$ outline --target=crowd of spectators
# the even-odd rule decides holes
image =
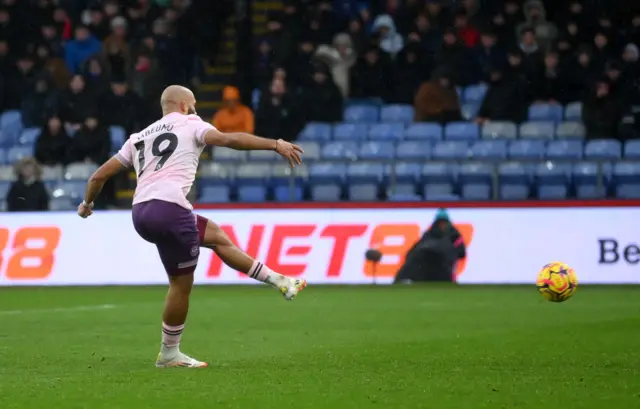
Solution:
[[[481,83],[489,85],[488,92],[474,120],[480,123],[491,120],[525,121],[529,104],[540,102],[565,104],[575,101],[583,101],[583,115],[589,138],[629,138],[638,136],[640,121],[632,107],[640,104],[639,78],[640,5],[630,1],[455,0],[434,0],[328,1],[285,0],[283,11],[271,16],[267,25],[268,34],[257,41],[254,69],[254,80],[262,89],[262,97],[256,112],[256,131],[267,136],[283,135],[291,140],[304,123],[311,121],[334,122],[342,120],[342,106],[347,99],[379,98],[388,103],[415,104],[415,120],[445,123],[462,119],[461,104],[455,87]]]

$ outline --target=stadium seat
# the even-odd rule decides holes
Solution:
[[[55,197],[50,200],[49,207],[49,211],[64,211],[75,210],[77,206],[74,201],[69,197],[64,196],[60,197]]]
[[[490,121],[485,124],[482,128],[482,138],[485,139],[516,139],[518,135],[518,129],[516,124],[511,122],[505,121]]]
[[[317,201],[326,201],[331,202],[340,200],[341,192],[341,187],[335,184],[319,184],[311,187],[311,196],[312,200]]]
[[[422,171],[423,165],[419,163],[405,162],[395,162],[394,165],[387,167],[386,174],[386,178],[391,180],[395,180],[396,183],[416,183],[420,179]]]
[[[423,200],[430,201],[434,201],[438,202],[445,201],[459,201],[460,197],[456,194],[452,193],[438,193],[436,192],[431,194]]]
[[[258,185],[263,186],[270,179],[272,168],[270,165],[264,164],[244,164],[237,167],[235,173],[235,180],[239,186],[254,185]]]
[[[606,197],[606,189],[603,187],[599,187],[595,185],[577,185],[576,188],[576,197],[579,199],[600,199]]]
[[[62,179],[64,172],[62,166],[42,166],[42,181],[58,181]]]
[[[571,179],[571,165],[566,163],[552,162],[550,161],[536,165],[535,175],[538,185],[565,185],[569,183]]]
[[[627,159],[640,159],[640,140],[630,140],[625,143],[624,150],[624,158]]]
[[[584,153],[586,159],[605,160],[615,160],[620,158],[622,149],[620,141],[614,140],[601,139],[599,140],[591,140],[586,143]]]
[[[525,200],[529,198],[529,192],[530,190],[528,184],[505,184],[500,186],[499,191],[499,198],[502,200]]]
[[[322,184],[335,183],[339,184],[343,183],[347,168],[346,164],[327,162],[317,162],[319,163],[314,163],[309,166],[309,181],[313,184]]]
[[[376,184],[366,183],[368,184],[356,184],[348,186],[348,199],[352,201],[378,201],[378,188]]]
[[[33,148],[29,146],[14,146],[7,151],[7,161],[9,164],[13,164],[24,158],[33,156]]]
[[[468,102],[470,103],[466,103],[462,104],[461,109],[461,115],[464,120],[470,121],[477,117],[478,113],[480,109],[481,105],[480,103]]]
[[[0,115],[0,133],[2,136],[2,143],[8,145],[17,142],[19,136],[22,131],[23,126],[22,121],[22,116],[20,111],[6,111]]]
[[[476,85],[471,85],[466,87],[463,92],[463,98],[462,98],[465,103],[481,103],[484,99],[485,96],[488,89],[487,85],[481,84]]]
[[[18,143],[22,145],[34,145],[37,139],[41,132],[41,128],[26,128],[21,133],[19,138]]]
[[[549,159],[581,159],[583,154],[583,145],[582,141],[576,140],[555,140],[548,142],[546,152],[546,157]]]
[[[308,168],[304,165],[291,168],[289,164],[285,162],[285,163],[274,164],[271,169],[271,184],[275,186],[290,186],[293,178],[293,182],[295,186],[303,186],[308,178]]]
[[[436,123],[416,123],[408,125],[404,133],[404,138],[407,140],[442,141],[443,137],[443,131],[442,126]]]
[[[472,144],[471,149],[471,157],[474,159],[503,159],[507,157],[507,141],[503,140],[482,140],[476,142]]]
[[[407,159],[426,160],[431,157],[431,144],[427,142],[405,141],[398,143],[395,152],[395,157],[400,160]]]
[[[544,158],[546,147],[546,142],[541,140],[516,140],[510,142],[508,148],[508,157],[511,159],[540,159]]]
[[[537,104],[533,104],[529,107],[528,114],[528,119],[531,121],[549,121],[558,122],[563,120],[564,114],[564,109],[562,105],[556,104],[539,103]]]
[[[96,164],[88,163],[74,163],[67,166],[64,173],[64,179],[69,180],[80,180],[86,182],[89,177],[96,171],[98,167]]]
[[[460,165],[458,169],[458,181],[462,184],[485,184],[489,185],[492,183],[494,170],[492,165],[485,163],[480,163],[468,162]]]
[[[369,130],[368,137],[371,140],[382,140],[397,141],[403,139],[404,131],[404,125],[400,124],[380,123],[380,124],[372,124]]]
[[[8,164],[7,163],[7,153],[8,153],[5,149],[0,147],[0,165]],[[1,136],[0,138],[1,140]]]
[[[241,202],[262,202],[266,201],[267,192],[265,186],[255,185],[251,185],[247,186],[238,186],[238,200]]]
[[[616,187],[616,197],[623,199],[640,199],[640,183],[636,183],[632,184],[626,184],[620,185]]]
[[[498,180],[501,185],[528,185],[531,181],[532,170],[530,166],[524,164],[519,162],[507,162],[499,164],[498,168]]]
[[[565,119],[568,121],[581,121],[582,117],[582,103],[580,102],[572,102],[567,105],[565,111]]]
[[[274,199],[277,201],[282,202],[303,201],[303,188],[300,186],[283,186],[276,186],[274,189]]]
[[[348,99],[345,103],[345,107],[358,106],[370,106],[378,108],[382,107],[384,105],[384,101],[381,98],[374,97],[370,98],[356,98]]]
[[[444,134],[445,140],[462,141],[473,141],[479,139],[480,133],[480,129],[478,125],[474,123],[466,122],[453,122],[446,125],[444,130]]]
[[[66,180],[68,181],[63,181],[56,185],[53,194],[54,197],[68,197],[74,199],[79,199],[83,197],[85,192],[86,185],[86,181],[76,180]]]
[[[520,125],[519,134],[521,139],[542,139],[544,140],[553,139],[555,134],[555,126],[553,122],[527,122]]]
[[[435,159],[465,159],[469,157],[470,153],[469,146],[467,142],[459,141],[443,141],[435,144],[432,151],[432,157]]]
[[[261,97],[261,90],[257,88],[252,91],[252,93],[251,98],[253,111],[254,110],[255,112],[258,108],[260,103]]]
[[[568,190],[566,185],[557,185],[539,185],[537,190],[538,198],[542,200],[562,200],[566,199],[568,194]]]
[[[380,113],[380,121],[390,123],[409,123],[413,121],[414,117],[414,110],[413,106],[409,105],[398,104],[396,105],[387,105],[382,107]]]
[[[220,186],[209,186],[201,188],[200,196],[197,202],[204,203],[225,203],[230,201],[230,188],[227,186],[218,185]]]
[[[255,162],[271,162],[277,160],[282,160],[282,157],[273,151],[253,150],[255,151],[248,151],[248,160]]]
[[[126,132],[124,128],[117,126],[112,126],[109,128],[109,132],[111,144],[111,148],[117,152],[124,144],[127,138]]]
[[[361,145],[358,155],[360,159],[368,160],[375,159],[390,159],[394,158],[395,154],[395,145],[391,142],[375,142],[366,142]]]
[[[0,181],[0,200],[5,200],[7,196],[9,190],[11,186],[11,182],[6,181],[2,181],[1,183]]]
[[[415,194],[393,194],[388,197],[388,200],[392,202],[418,202],[424,200],[421,196],[414,193]]]
[[[336,160],[340,159],[345,160],[356,160],[358,156],[359,151],[358,144],[354,142],[331,142],[324,145],[321,150],[321,157],[324,159],[332,159]]]
[[[605,186],[609,184],[611,178],[612,170],[611,164],[607,163],[600,164],[595,162],[580,162],[572,164],[572,178],[576,186],[585,185],[597,185],[601,182]]]
[[[376,106],[356,105],[346,107],[344,114],[344,121],[351,123],[374,123],[378,122],[379,118],[379,110]]]
[[[365,124],[345,123],[340,123],[333,126],[333,139],[337,141],[359,141],[364,140],[367,138],[369,126]]]
[[[556,130],[556,138],[561,139],[582,139],[585,137],[586,133],[585,127],[582,123],[573,121],[563,122],[558,124]]]
[[[348,165],[347,170],[347,176],[349,183],[379,183],[382,181],[384,174],[384,165],[377,163],[358,162]]]
[[[213,159],[218,162],[235,162],[233,163],[243,162],[247,160],[248,155],[247,151],[240,151],[231,149],[224,147],[213,147]]]
[[[412,195],[416,193],[416,188],[415,184],[409,183],[398,183],[394,185],[393,185],[390,190],[391,194],[396,195]]]
[[[305,161],[312,160],[316,160],[320,158],[320,145],[316,142],[301,142],[297,144],[304,150],[303,159]]]
[[[464,184],[462,187],[462,198],[466,200],[491,200],[491,188],[489,184],[484,184]]]
[[[438,183],[436,184],[425,184],[423,187],[424,194],[426,199],[431,200],[435,200],[434,197],[440,197],[444,195],[449,195],[453,194],[453,188],[452,184],[446,183]]]
[[[326,141],[331,140],[332,128],[330,124],[322,123],[312,123],[307,123],[303,129],[298,136],[298,140],[303,141]]]
[[[15,170],[13,166],[0,166],[0,181],[11,181],[15,180]]]
[[[455,178],[456,165],[449,163],[435,162],[431,162],[423,165],[421,172],[421,179],[426,184],[451,184],[454,182]]]
[[[618,162],[613,165],[613,178],[616,185],[631,184],[640,184],[640,162]]]
[[[199,170],[200,177],[199,182],[201,186],[224,185],[228,185],[232,180],[234,167],[227,165],[209,161],[206,162],[202,161]]]

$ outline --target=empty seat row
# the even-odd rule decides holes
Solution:
[[[97,165],[90,163],[73,163],[65,167],[61,166],[42,166],[42,180],[46,182],[49,181],[74,180],[82,181],[86,183],[87,180],[97,168]],[[13,166],[0,166],[0,181],[11,181],[15,180],[15,172]]]

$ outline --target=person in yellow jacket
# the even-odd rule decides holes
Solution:
[[[223,95],[224,107],[215,113],[212,123],[218,130],[224,133],[235,132],[254,133],[255,122],[253,113],[251,109],[240,102],[240,94],[238,88],[230,86],[226,86],[223,90]]]

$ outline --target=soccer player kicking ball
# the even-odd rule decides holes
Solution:
[[[78,215],[84,219],[92,214],[93,202],[107,181],[122,170],[134,167],[138,180],[133,201],[132,218],[135,229],[143,239],[156,245],[160,258],[169,277],[170,285],[163,314],[162,345],[156,363],[156,367],[206,367],[207,363],[196,360],[182,353],[179,348],[181,336],[184,330],[200,247],[211,248],[229,266],[259,281],[270,284],[281,292],[286,300],[292,300],[307,284],[305,280],[287,277],[273,271],[262,263],[253,259],[235,246],[217,224],[192,212],[192,206],[186,198],[194,181],[201,153],[206,145],[222,146],[238,150],[273,150],[288,160],[293,167],[301,163],[302,148],[282,140],[271,140],[243,133],[222,133],[196,115],[194,94],[188,89],[180,86],[168,86],[161,97],[163,117],[140,132],[132,134],[118,153],[99,168],[89,179],[84,200],[78,207]]]

